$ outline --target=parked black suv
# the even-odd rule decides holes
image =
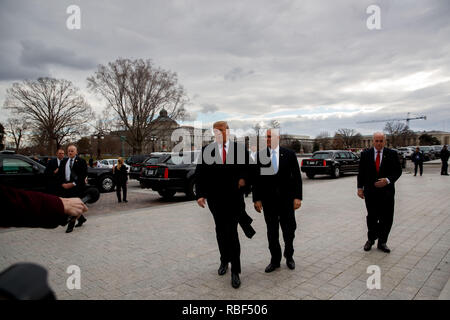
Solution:
[[[200,151],[196,151],[192,152],[188,152],[188,161],[184,162],[183,153],[171,153],[166,156],[161,158],[156,164],[148,164],[144,166],[139,179],[142,188],[150,188],[159,193],[164,198],[172,198],[176,192],[184,192],[191,199],[195,198],[195,184],[194,175],[196,167],[196,161]]]
[[[303,159],[301,163],[301,171],[306,173],[308,178],[313,179],[316,174],[325,174],[330,175],[334,178],[337,178],[344,173],[351,172],[358,172],[360,158],[352,152],[343,150],[325,150],[313,153],[312,158],[308,159]]]
[[[46,190],[47,179],[44,173],[46,167],[26,156],[20,155],[13,152],[0,152],[0,182],[1,184],[22,189],[45,192]],[[104,192],[114,191],[115,183],[112,174],[112,169],[102,168],[92,168],[88,167],[88,185],[95,186],[100,190]]]

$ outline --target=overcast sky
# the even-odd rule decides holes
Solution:
[[[365,135],[384,128],[384,122],[359,125],[359,121],[407,117],[408,111],[413,115],[426,115],[428,119],[411,121],[412,130],[450,130],[450,0],[409,1],[321,0],[263,1],[169,0],[127,1],[34,1],[0,0],[0,104],[3,105],[6,92],[13,82],[45,76],[69,79],[77,85],[97,112],[106,107],[100,98],[88,92],[86,78],[94,73],[98,64],[105,64],[119,57],[152,59],[155,65],[177,73],[190,99],[187,109],[191,119],[207,124],[217,120],[229,120],[232,128],[248,128],[261,121],[278,120],[284,133],[314,136],[325,130],[332,134],[339,128],[353,128]],[[81,30],[70,30],[66,27],[67,7],[74,4],[81,8]],[[368,30],[367,20],[372,14],[365,12],[372,3],[380,7],[381,30]],[[6,114],[1,112],[0,121],[5,120]]]

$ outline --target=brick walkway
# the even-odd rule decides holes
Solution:
[[[0,230],[0,270],[4,269],[13,263],[26,261],[39,263],[48,269],[50,284],[59,299],[436,299],[450,277],[450,216],[449,177],[439,176],[439,166],[426,166],[424,176],[419,178],[405,172],[397,184],[396,207],[394,223],[388,243],[392,250],[389,255],[374,249],[368,253],[362,250],[366,238],[365,211],[364,202],[355,196],[356,175],[346,176],[336,180],[321,178],[312,180],[304,179],[304,200],[301,210],[296,213],[298,227],[294,244],[297,269],[290,271],[283,262],[280,269],[270,274],[263,273],[270,259],[263,217],[254,211],[249,197],[247,201],[248,212],[254,219],[254,226],[257,232],[253,239],[246,239],[240,229],[242,270],[240,290],[233,289],[230,284],[230,272],[222,277],[217,275],[219,260],[212,216],[207,209],[201,209],[192,201],[147,208],[90,216],[86,225],[70,234],[64,234],[64,227],[53,230],[25,229]],[[66,286],[68,265],[78,265],[81,269],[81,290],[68,290]],[[367,290],[366,281],[369,276],[366,272],[368,265],[378,265],[381,269],[381,289]]]

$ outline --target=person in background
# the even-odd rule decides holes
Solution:
[[[48,162],[44,174],[45,172],[47,183],[47,191],[48,193],[57,195],[60,191],[58,183],[58,175],[59,167],[61,163],[64,158],[65,153],[63,149],[59,147],[56,154],[56,158],[49,161]]]
[[[77,152],[77,148],[74,144],[70,144],[67,149],[68,158],[63,159],[58,170],[58,179],[61,192],[61,197],[65,198],[82,197],[86,190],[87,164],[85,160],[78,156]],[[66,233],[72,232],[74,227],[81,227],[87,220],[82,214],[77,219],[72,219],[67,228]],[[79,220],[76,226],[75,225],[76,220]]]
[[[442,166],[441,171],[441,175],[449,175],[448,172],[448,161],[450,153],[446,144],[444,147],[442,149],[440,154],[441,158]]]
[[[121,201],[122,203],[121,198],[121,188],[123,192],[123,202],[127,203],[127,185],[128,175],[126,165],[125,167],[123,158],[119,157],[117,165],[113,168],[113,174],[116,184],[116,191],[119,204]]]
[[[423,172],[423,168],[424,156],[419,147],[416,147],[416,148],[415,152],[411,155],[411,159],[415,165],[415,170],[414,168],[415,173],[414,176],[416,176],[417,175],[418,167],[420,168],[420,176],[422,176]]]
[[[88,164],[89,162],[89,167],[94,168],[94,161],[92,157],[90,158]]]

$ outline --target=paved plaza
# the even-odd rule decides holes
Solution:
[[[296,270],[288,270],[283,259],[281,268],[267,275],[264,270],[270,259],[263,216],[254,210],[250,197],[246,199],[248,212],[254,219],[253,225],[257,232],[253,239],[247,239],[240,228],[242,273],[240,289],[232,289],[230,282],[230,271],[224,276],[218,276],[219,259],[213,220],[209,210],[199,208],[195,201],[164,202],[156,206],[138,208],[115,205],[115,210],[107,209],[109,201],[114,204],[114,194],[102,195],[103,199],[93,206],[87,224],[68,235],[63,227],[51,230],[37,229],[5,229],[0,231],[0,270],[4,269],[16,262],[34,262],[46,267],[49,273],[49,283],[59,299],[298,299],[437,299],[450,278],[450,177],[439,175],[440,166],[431,164],[425,166],[424,177],[414,177],[407,168],[396,185],[396,198],[394,222],[388,243],[393,252],[387,254],[377,250],[375,245],[369,253],[362,250],[366,238],[366,210],[363,201],[356,196],[356,174],[334,179],[326,177],[310,180],[304,176],[304,199],[301,209],[295,213],[298,227],[294,243]],[[65,272],[70,265],[78,265],[81,271],[81,289],[68,290],[66,283],[69,274]],[[369,276],[367,269],[372,264],[381,268],[381,289],[368,289],[366,282]],[[151,193],[130,190],[130,203]],[[107,208],[105,214],[99,214],[103,207]],[[159,201],[155,195],[152,202]]]

